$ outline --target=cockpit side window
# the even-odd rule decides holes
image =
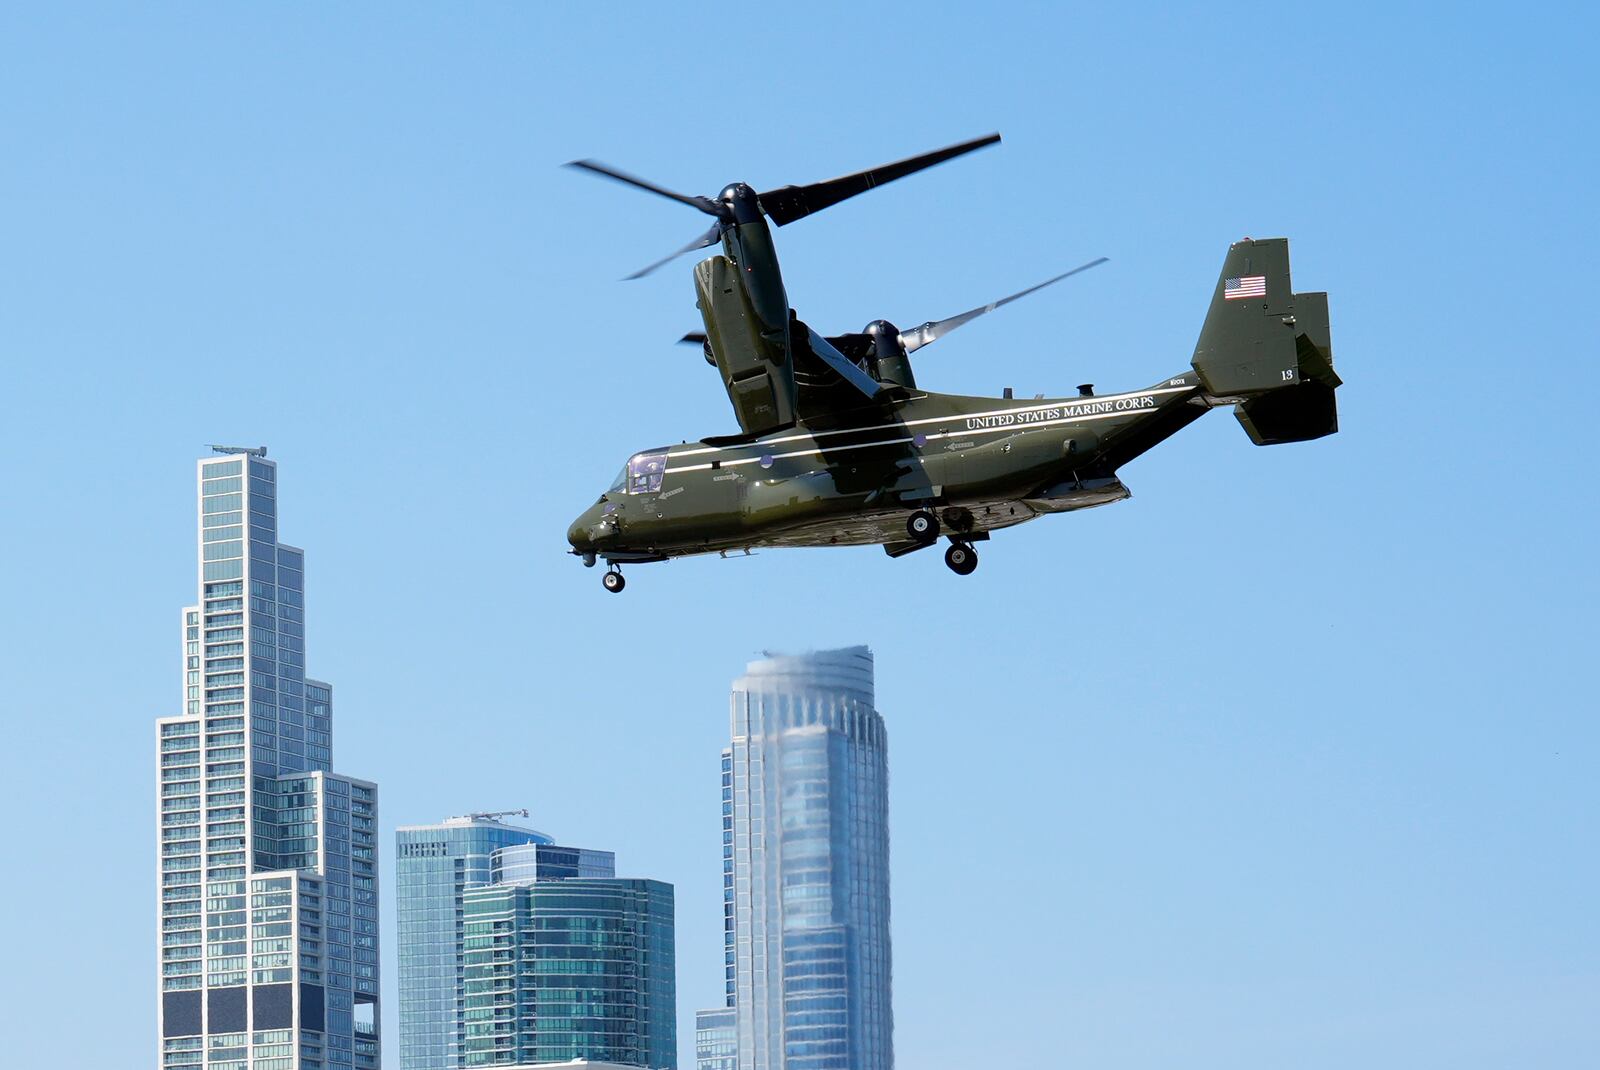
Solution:
[[[631,458],[627,466],[627,493],[632,494],[656,493],[660,491],[664,477],[667,458],[667,449],[640,452]]]

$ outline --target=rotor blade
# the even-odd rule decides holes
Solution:
[[[884,389],[882,385],[871,378],[808,325],[808,338],[811,348],[815,355],[846,380],[869,398],[873,398]]]
[[[707,335],[703,332],[688,332],[683,337],[678,340],[678,344],[687,344],[704,345],[708,340]]]
[[[1060,281],[1106,262],[1109,258],[1101,257],[1031,287],[955,316],[937,321],[930,321],[900,334],[900,339],[908,354],[936,340],[975,318]]]
[[[632,274],[625,277],[625,281],[641,278],[674,259],[691,251],[708,247],[720,240],[722,224],[718,222],[713,224],[709,230],[681,248]]]
[[[758,196],[761,206],[775,225],[782,226],[871,189],[975,150],[1000,141],[1000,134],[993,134],[871,169],[804,186],[786,186]]]
[[[585,159],[570,162],[564,166],[585,170],[688,205],[707,214],[720,217],[721,213],[716,202],[707,197],[682,194],[654,184],[596,161]]]

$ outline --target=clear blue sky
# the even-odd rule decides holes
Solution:
[[[1600,1063],[1597,777],[1594,403],[1596,17],[1585,7],[1217,6],[1157,17],[1053,5],[850,5],[790,7],[561,5],[105,8],[12,4],[0,12],[0,568],[5,784],[11,833],[1,885],[9,1065],[146,1066],[154,1027],[152,720],[179,711],[178,613],[193,592],[193,462],[208,442],[266,443],[281,466],[283,538],[308,549],[309,671],[335,684],[336,767],[380,782],[388,877],[394,825],[523,804],[562,841],[616,850],[621,871],[677,885],[681,1049],[692,1051],[692,1011],[721,994],[718,769],[729,681],[758,650],[870,643],[891,738],[896,1042],[902,1067],[941,1070],[1005,1056],[1019,1065],[1113,1068],[1592,1067]],[[1330,291],[1343,433],[1313,444],[1260,450],[1221,412],[1124,470],[1132,501],[1003,533],[964,580],[929,553],[894,561],[869,548],[636,567],[621,598],[563,553],[565,528],[632,450],[735,428],[712,373],[674,338],[697,325],[687,259],[640,283],[616,281],[704,225],[691,211],[557,168],[592,155],[689,191],[814,180],[993,130],[1005,143],[780,231],[789,294],[804,317],[828,331],[946,316],[1102,254],[1112,263],[976,323],[917,357],[924,386],[969,394],[1141,386],[1185,367],[1224,251],[1240,235],[1290,235],[1297,287]],[[395,1025],[392,900],[385,902],[387,1030]]]

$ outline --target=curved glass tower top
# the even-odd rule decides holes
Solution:
[[[865,645],[794,655],[770,654],[747,665],[745,674],[733,682],[733,692],[796,696],[804,694],[849,700],[867,707],[873,706],[875,699],[873,654]]]
[[[730,925],[728,931],[740,1070],[889,1070],[893,1066],[889,916],[889,863],[886,731],[874,704],[872,654],[863,646],[792,656],[769,656],[753,663],[734,684],[731,699],[731,744],[725,758],[731,806],[725,861]]]

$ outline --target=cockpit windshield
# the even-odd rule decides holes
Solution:
[[[618,473],[606,492],[608,494],[615,494],[622,493],[625,489],[627,483],[628,467],[625,465]]]
[[[626,469],[627,483],[627,493],[632,494],[656,493],[660,491],[664,476],[667,458],[667,449],[658,449],[639,453],[630,458]]]

